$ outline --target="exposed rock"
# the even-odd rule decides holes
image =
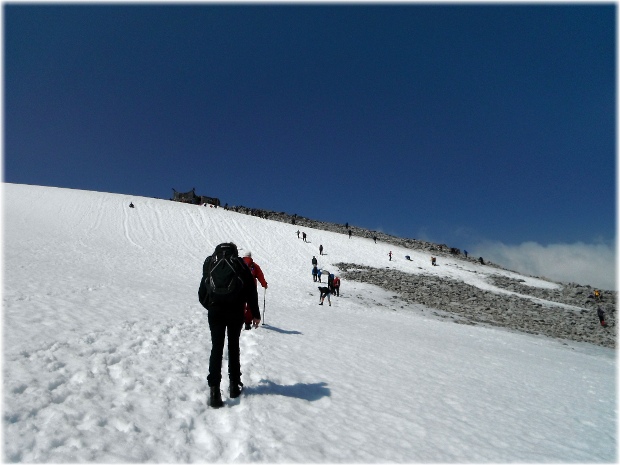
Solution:
[[[492,277],[493,285],[522,295],[500,294],[483,290],[460,281],[421,274],[410,274],[387,268],[376,268],[350,263],[337,263],[341,278],[369,283],[399,294],[404,301],[420,304],[457,316],[454,321],[458,323],[492,325],[533,334],[594,344],[612,348],[616,348],[616,292],[602,290],[602,301],[595,302],[591,287],[572,283],[564,285],[559,289],[544,289],[524,285],[522,279],[517,280],[497,275]],[[605,311],[607,327],[603,328],[599,323],[596,311],[599,305]],[[578,308],[567,308],[550,304],[553,303],[569,305]],[[549,303],[536,302],[526,296],[534,297]]]

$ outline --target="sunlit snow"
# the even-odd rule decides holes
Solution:
[[[350,262],[454,278],[499,293],[484,277],[499,270],[449,258],[453,266],[431,267],[429,254],[335,233],[304,228],[309,244],[296,237],[299,227],[214,208],[182,204],[159,199],[45,187],[4,184],[3,365],[3,445],[5,462],[264,462],[274,463],[479,462],[616,462],[616,351],[592,345],[555,340],[498,329],[458,324],[434,316],[432,309],[405,303],[379,288],[345,280],[331,306],[319,306],[319,293],[311,275],[311,257],[316,254],[321,268],[338,274],[335,263]],[[251,252],[264,271],[269,287],[265,294],[259,286],[259,301],[265,324],[241,334],[241,362],[245,389],[239,399],[228,399],[226,367],[222,375],[223,409],[206,406],[210,335],[205,311],[196,298],[204,259],[219,242],[231,241]],[[524,279],[531,286],[556,286],[550,282],[500,271]],[[327,255],[317,253],[321,243]]]

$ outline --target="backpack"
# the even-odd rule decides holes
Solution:
[[[237,247],[232,243],[223,243],[217,246],[212,256],[207,258],[208,265],[206,268],[201,286],[202,293],[199,289],[199,298],[202,305],[206,308],[213,306],[225,305],[241,301],[244,282],[242,277],[244,264],[238,257]]]

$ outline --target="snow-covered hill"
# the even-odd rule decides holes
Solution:
[[[409,254],[416,265],[397,259],[389,265],[407,273],[420,272],[453,278],[495,292],[483,272],[472,273],[464,261],[457,267],[431,267],[427,255],[333,232],[306,229],[309,243],[297,238],[298,227],[224,210],[123,195],[3,183],[4,204],[3,369],[3,459],[9,462],[612,462],[617,459],[615,351],[597,346],[542,338],[503,330],[448,323],[369,284],[342,281],[341,297],[332,297],[332,306],[318,306],[318,290],[310,275],[312,255],[318,256],[320,268],[338,273],[334,263],[357,263],[372,267],[385,266],[390,249],[396,258]],[[226,372],[222,388],[226,407],[215,411],[206,405],[210,336],[205,312],[196,299],[203,259],[225,240],[251,252],[264,271],[270,288],[258,294],[266,325],[241,334],[242,378],[246,387],[240,399],[227,399]],[[556,286],[546,281],[522,276],[528,286]],[[488,273],[514,273],[488,268]],[[317,254],[321,243],[327,255]]]

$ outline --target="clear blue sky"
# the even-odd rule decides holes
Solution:
[[[298,214],[466,248],[486,239],[514,245],[529,241],[541,244],[615,242],[616,98],[616,4],[514,4],[382,4],[192,4],[178,5],[152,4],[4,4],[4,181],[166,198],[171,198],[172,188],[220,198],[222,202]]]

